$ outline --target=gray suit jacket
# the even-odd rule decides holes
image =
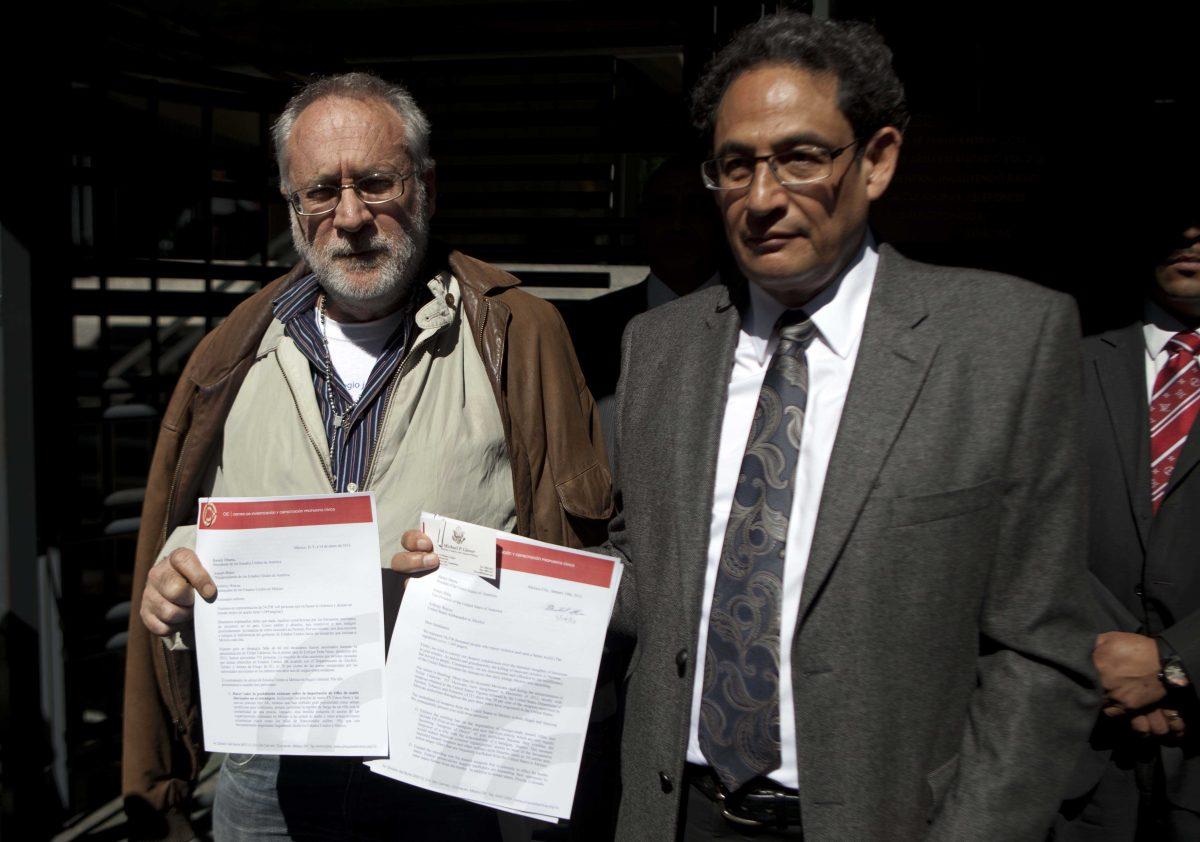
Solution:
[[[1084,479],[1081,456],[1077,317],[1070,299],[1005,276],[915,263],[884,246],[866,320],[864,335],[828,470],[791,653],[803,818],[808,840],[1037,839],[1049,825],[1098,706],[1089,655],[1095,632],[1084,599]],[[616,422],[617,514],[610,525],[611,545],[630,561],[614,627],[637,638],[627,682],[620,840],[673,840],[681,795],[718,439],[742,312],[724,286],[701,291],[633,319],[625,335]]]

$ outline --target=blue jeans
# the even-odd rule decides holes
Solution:
[[[213,813],[213,835],[216,842],[256,842],[260,840],[285,839],[300,842],[369,842],[399,840],[415,842],[450,839],[493,842],[501,840],[495,813],[487,808],[412,786],[372,773],[359,758],[336,758],[237,754],[227,756],[220,771]]]

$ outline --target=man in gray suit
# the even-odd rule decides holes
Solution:
[[[748,284],[732,278],[636,317],[626,332],[616,416],[617,514],[610,525],[611,545],[629,561],[615,627],[637,639],[627,683],[619,838],[625,840],[744,838],[828,840],[1032,840],[1045,834],[1099,702],[1088,657],[1095,634],[1083,604],[1083,508],[1077,314],[1068,298],[1005,276],[916,263],[875,242],[867,226],[868,206],[885,192],[897,165],[907,109],[887,48],[872,28],[782,13],[746,28],[711,64],[696,87],[694,116],[713,144],[702,174],[720,209],[730,247]]]

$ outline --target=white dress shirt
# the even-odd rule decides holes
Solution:
[[[769,777],[785,786],[798,788],[797,749],[794,722],[790,655],[807,564],[828,464],[858,351],[878,260],[874,242],[869,233],[862,249],[843,274],[803,307],[817,327],[817,334],[807,350],[809,385],[785,552],[781,617],[780,732],[782,745],[780,768]],[[749,307],[740,331],[732,369],[718,452],[708,554],[695,667],[687,762],[708,765],[699,746],[697,730],[701,703],[710,611],[720,559],[735,489],[763,379],[779,338],[773,327],[786,308],[767,293],[751,283]]]
[[[1153,398],[1154,385],[1158,374],[1167,364],[1171,353],[1167,346],[1170,339],[1180,332],[1189,330],[1185,325],[1152,301],[1148,301],[1145,310],[1145,322],[1143,328],[1146,350],[1145,369],[1148,400]]]

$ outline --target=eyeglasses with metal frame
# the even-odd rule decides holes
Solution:
[[[352,189],[360,201],[368,205],[382,204],[403,196],[405,181],[412,177],[412,173],[381,171],[371,173],[346,184],[341,185],[320,183],[294,191],[289,194],[290,203],[297,214],[304,216],[315,216],[333,212],[340,202],[343,191]]]
[[[759,162],[765,162],[774,178],[786,188],[821,181],[832,175],[833,161],[850,148],[859,143],[857,138],[843,146],[832,150],[818,145],[798,145],[784,152],[758,156],[734,154],[704,161],[701,166],[701,173],[706,188],[716,191],[724,191],[748,188],[752,182]]]

